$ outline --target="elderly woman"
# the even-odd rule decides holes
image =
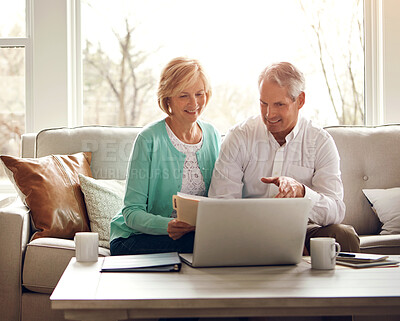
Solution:
[[[197,60],[184,58],[176,58],[169,62],[162,72],[158,90],[158,105],[168,116],[164,119],[151,124],[144,128],[136,139],[128,167],[126,192],[122,211],[112,219],[110,235],[110,249],[112,255],[120,255],[167,252],[173,251],[188,253],[193,252],[194,232],[195,227],[173,218],[172,196],[179,191],[195,195],[207,195],[214,166],[220,147],[220,135],[213,126],[198,119],[208,103],[212,93],[211,87],[203,68]]]

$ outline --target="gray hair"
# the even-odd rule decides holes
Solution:
[[[259,88],[263,80],[272,81],[278,84],[279,86],[288,88],[288,92],[291,97],[293,101],[305,90],[305,79],[303,73],[295,67],[295,66],[288,62],[277,62],[279,63],[274,63],[266,67],[261,73],[259,77],[258,82]]]

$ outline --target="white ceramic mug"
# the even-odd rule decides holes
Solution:
[[[339,253],[341,249],[340,244],[336,242],[335,238],[325,237],[319,237],[315,238],[311,238],[310,241],[311,263],[313,269],[323,269],[327,270],[334,269],[336,262],[336,258]]]
[[[75,234],[74,242],[75,240],[76,262],[96,262],[98,259],[98,252],[99,240],[98,233],[94,232],[79,232]]]

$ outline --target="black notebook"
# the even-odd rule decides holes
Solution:
[[[102,267],[101,272],[176,272],[180,271],[181,267],[181,261],[177,252],[169,252],[167,253],[148,254],[134,255],[112,256],[105,257],[103,263]]]

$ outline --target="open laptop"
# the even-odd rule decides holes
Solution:
[[[273,265],[296,264],[300,262],[302,255],[309,213],[311,209],[311,200],[303,198],[265,199],[211,199],[201,200],[198,206],[193,254],[180,254],[181,259],[186,263],[194,267],[242,266],[261,265]]]

